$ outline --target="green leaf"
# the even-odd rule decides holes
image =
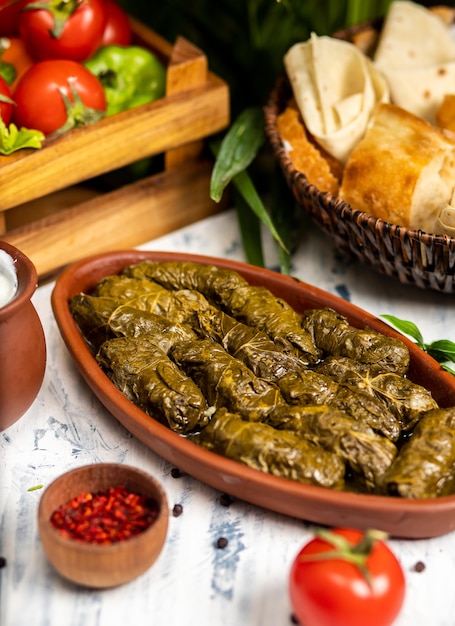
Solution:
[[[0,154],[7,155],[24,148],[40,149],[45,138],[44,134],[40,131],[36,130],[23,128],[18,129],[16,125],[11,123],[8,128],[0,117]]]
[[[381,315],[382,318],[388,321],[388,322],[402,333],[411,337],[423,350],[425,345],[423,337],[419,329],[413,322],[400,319],[390,315]]]
[[[210,187],[210,196],[214,201],[219,202],[225,188],[237,174],[241,173],[252,163],[265,140],[264,121],[262,109],[258,107],[252,107],[244,110],[236,119],[228,130],[221,143],[212,173]]]
[[[288,250],[276,228],[272,219],[266,209],[247,171],[240,170],[232,177],[231,181],[234,187],[242,197],[245,203],[241,210],[246,211],[251,210],[256,217],[263,223],[277,243],[287,254]],[[221,144],[215,140],[210,143],[210,147],[217,160],[222,148],[222,141]],[[253,254],[259,259],[262,255],[262,247],[253,253],[252,248],[251,246],[248,252],[249,258]],[[253,239],[250,239],[250,247],[252,244]]]
[[[449,340],[438,340],[426,345],[426,349],[429,354],[434,358],[440,362],[449,361],[455,362],[455,343]]]
[[[289,275],[291,272],[291,252],[295,247],[299,233],[300,227],[296,202],[293,195],[288,186],[279,165],[275,164],[273,171],[269,174],[270,184],[270,193],[268,197],[268,205],[271,218],[285,245],[285,249],[281,246],[277,246],[277,251],[281,273]]]
[[[0,76],[5,80],[8,85],[12,85],[17,75],[17,73],[14,67],[11,63],[7,63],[0,60]],[[2,48],[0,48],[1,53]]]
[[[243,197],[234,187],[233,194],[242,240],[243,247],[247,262],[254,265],[264,267],[264,258],[262,246],[260,221],[256,214],[252,211],[245,201]]]
[[[251,179],[246,171],[240,171],[233,179],[233,184],[242,195],[245,201],[251,209],[264,224],[268,229],[278,244],[285,250],[287,249],[280,236],[270,216],[256,190]]]
[[[455,363],[455,343],[449,340],[437,340],[431,343],[425,343],[422,335],[419,329],[413,322],[407,321],[388,315],[382,315],[381,317],[387,320],[401,332],[411,337],[417,344],[420,348],[426,352],[433,358],[441,364],[444,369],[455,375],[455,371],[446,364],[449,362]]]

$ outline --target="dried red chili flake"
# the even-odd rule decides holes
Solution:
[[[156,520],[159,509],[156,501],[143,495],[128,491],[124,486],[120,485],[95,493],[82,493],[60,506],[52,513],[50,521],[53,525],[63,536],[85,542],[100,544],[110,544],[128,539],[146,530]]]

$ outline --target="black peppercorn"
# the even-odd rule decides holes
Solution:
[[[224,537],[219,537],[216,544],[218,549],[224,549],[228,544],[228,540]]]
[[[422,561],[418,561],[414,566],[413,570],[419,573],[425,570],[426,566],[425,565]]]
[[[229,507],[233,502],[233,498],[228,494],[222,494],[219,500],[221,505],[227,507]]]
[[[175,504],[173,508],[173,509],[172,513],[174,517],[179,517],[183,512],[183,506],[180,504]]]

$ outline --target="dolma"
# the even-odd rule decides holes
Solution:
[[[207,299],[199,292],[192,290],[184,290],[172,291],[146,279],[133,278],[121,275],[115,275],[104,279],[98,286],[95,295],[114,298],[120,304],[127,304],[137,309],[151,312],[165,317],[174,322],[194,326],[197,322],[197,312],[209,306]]]
[[[428,411],[421,417],[414,430],[412,435],[403,445],[385,477],[385,489],[388,494],[409,498],[432,498],[455,493],[455,407],[445,409],[439,408]]]
[[[400,340],[383,335],[371,329],[358,329],[350,325],[345,317],[329,308],[308,310],[304,313],[302,324],[313,339],[314,343],[325,355],[346,356],[362,363],[374,364],[380,367],[385,371],[403,375],[407,372],[409,365],[409,352],[407,346]]]
[[[149,278],[170,289],[194,289],[200,292],[213,304],[244,323],[265,331],[276,341],[281,343],[285,349],[294,353],[303,358],[309,363],[316,363],[320,355],[309,333],[301,327],[301,316],[287,303],[264,287],[249,285],[246,280],[235,271],[192,262],[145,262],[124,268],[125,275],[140,279]]]
[[[127,276],[154,281],[168,289],[174,290],[185,289],[196,290],[203,294],[212,302],[217,305],[227,299],[233,291],[248,284],[242,276],[233,270],[189,261],[143,261],[127,267],[121,272]]]
[[[296,433],[300,437],[313,442],[336,454],[343,459],[354,475],[354,483],[358,489],[374,492],[379,490],[382,485],[384,475],[389,468],[397,453],[397,448],[389,439],[374,432],[371,428],[355,419],[331,407],[322,405],[292,406],[284,406],[280,405],[267,418],[267,423],[277,429],[289,430]]]
[[[223,307],[228,313],[246,324],[263,330],[279,345],[286,351],[298,356],[308,364],[315,364],[319,359],[321,354],[309,332],[301,326],[301,317],[286,301],[277,297],[265,287],[248,285],[239,288],[232,292],[231,297],[226,301],[222,303]]]
[[[356,420],[369,426],[375,431],[385,436],[392,441],[397,441],[401,433],[400,423],[396,416],[389,411],[385,405],[376,398],[361,390],[354,391],[347,386],[338,383],[326,375],[310,370],[302,369],[298,372],[289,372],[277,381],[277,385],[285,401],[292,405],[325,404],[355,418]]]
[[[342,488],[345,471],[345,465],[341,458],[310,441],[303,440],[294,433],[287,431],[279,431],[264,423],[244,421],[237,415],[222,409],[214,414],[208,426],[203,429],[198,437],[197,442],[205,448],[258,470],[278,476],[313,485],[338,489]]]
[[[328,376],[341,383],[354,383],[358,377],[364,378],[369,377],[371,378],[386,372],[378,363],[364,363],[345,356],[328,356],[320,361],[313,369],[317,372]]]
[[[169,426],[172,430],[181,434],[187,434],[205,426],[208,422],[211,411],[203,394],[191,378],[187,377],[148,336],[140,337],[120,337],[108,340],[102,344],[96,357],[97,362],[120,391],[135,404],[148,414]]]
[[[209,339],[177,343],[170,352],[170,356],[185,373],[192,378],[204,394],[209,404],[219,408],[224,407],[248,420],[255,421],[263,420],[268,413],[278,404],[284,401],[275,385],[254,375],[252,371],[243,363],[226,352],[221,345]]]
[[[109,327],[109,321],[112,314],[118,306],[118,302],[115,298],[107,297],[97,297],[81,293],[72,297],[69,303],[69,310],[79,329],[85,340],[89,345],[94,353],[96,353],[101,344],[108,339],[113,337],[112,333]]]
[[[136,306],[135,302],[137,298],[140,301],[144,296],[148,295],[152,297],[166,291],[163,287],[146,279],[132,278],[125,276],[115,274],[104,277],[100,280],[93,291],[92,295],[100,297],[109,297],[121,302],[128,300],[131,306]]]
[[[437,404],[428,390],[406,378],[393,373],[382,373],[374,375],[374,370],[365,370],[354,361],[348,358],[331,357],[317,368],[317,372],[323,372],[332,377],[338,382],[348,387],[354,391],[359,390],[367,393],[379,399],[387,408],[399,420],[402,433],[410,432],[419,419],[421,414],[432,409],[437,408]]]
[[[273,381],[282,377],[287,373],[293,371],[299,371],[304,365],[298,357],[286,353],[270,338],[268,334],[256,328],[246,325],[222,311],[213,306],[198,313],[198,329],[203,335],[220,343],[227,352],[247,365],[253,372],[257,376]]]
[[[96,351],[103,342],[110,338],[122,336],[136,337],[146,335],[150,335],[155,338],[155,342],[166,354],[177,341],[189,340],[196,338],[196,334],[189,326],[172,322],[163,316],[137,309],[126,304],[120,304],[112,298],[78,294],[70,300],[70,311],[86,340]]]

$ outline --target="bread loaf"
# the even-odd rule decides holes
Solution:
[[[432,233],[441,232],[440,215],[451,203],[455,187],[455,142],[438,129],[419,117],[392,104],[378,104],[369,127],[364,137],[353,150],[345,168],[339,195],[356,210],[363,211],[386,221],[413,229],[420,229]]]

